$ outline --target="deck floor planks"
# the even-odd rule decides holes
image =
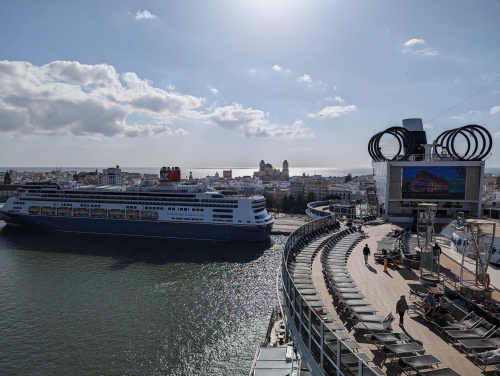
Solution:
[[[408,272],[401,273],[389,266],[387,274],[383,270],[383,265],[373,262],[373,254],[377,248],[377,242],[393,229],[397,227],[393,224],[384,224],[365,228],[369,238],[364,239],[355,246],[347,261],[348,270],[360,290],[373,305],[379,310],[379,314],[387,314],[392,311],[396,318],[393,324],[394,331],[401,331],[398,325],[399,317],[395,311],[396,303],[400,296],[404,294],[409,304],[411,304],[409,297],[409,284],[419,283],[413,279],[404,279],[409,277]],[[463,375],[482,375],[481,370],[459,350],[434,331],[434,326],[426,323],[419,319],[414,319],[405,314],[405,327],[409,336],[416,342],[423,346],[427,354],[432,354],[442,361],[440,368],[449,367]],[[321,252],[316,256],[312,265],[312,280],[320,298],[333,316],[340,319],[334,308],[333,302],[324,282],[320,258]],[[399,374],[401,370],[380,355],[375,346],[365,341],[361,332],[355,336],[353,330],[349,334],[363,347],[358,351],[367,353],[374,361],[373,363],[381,368],[389,375]],[[369,265],[365,266],[362,250],[366,243],[369,246],[372,254],[369,259]],[[454,265],[445,265],[449,270],[457,269]],[[446,257],[442,257],[442,265],[446,262]],[[492,371],[489,366],[487,373]],[[447,260],[454,264],[452,260]]]

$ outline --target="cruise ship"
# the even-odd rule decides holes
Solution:
[[[9,224],[56,231],[101,234],[205,240],[232,241],[264,241],[269,239],[274,219],[267,211],[265,198],[261,194],[248,197],[240,196],[226,196],[212,189],[205,183],[187,184],[180,181],[180,169],[176,167],[163,167],[160,171],[160,184],[148,185],[146,181],[140,186],[80,186],[72,187],[59,182],[34,182],[24,184],[0,209],[0,217]]]

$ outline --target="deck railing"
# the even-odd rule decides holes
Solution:
[[[373,376],[378,375],[358,354],[344,344],[342,340],[337,336],[335,331],[330,330],[325,324],[321,317],[306,301],[299,292],[287,267],[288,257],[298,249],[302,248],[301,244],[305,244],[315,238],[333,231],[339,225],[335,217],[330,216],[304,224],[290,235],[284,247],[281,269],[282,278],[281,293],[279,294],[280,302],[284,310],[285,319],[294,343],[302,357],[302,364],[307,366],[312,375],[366,375]]]

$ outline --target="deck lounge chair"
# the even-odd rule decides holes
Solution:
[[[459,340],[460,347],[467,355],[471,352],[478,352],[485,351],[497,348],[500,344],[500,337],[491,337],[484,339],[469,339]]]
[[[422,354],[424,355],[419,355],[407,357],[401,357],[397,363],[405,372],[410,372],[414,371],[419,373],[423,370],[433,369],[439,364],[443,362],[431,354]]]
[[[402,343],[406,343],[411,339],[404,333],[393,333],[395,332],[378,333],[370,332],[364,336],[367,340],[374,344],[380,351],[384,346],[393,344]]]
[[[473,313],[470,313],[461,320],[457,322],[443,321],[438,320],[434,322],[438,331],[442,334],[445,330],[464,329],[471,329],[480,324],[484,319],[478,316]]]
[[[353,326],[355,333],[359,330],[367,330],[371,332],[384,332],[388,331],[390,326],[394,320],[395,318],[391,311],[386,317],[382,323],[372,322],[367,322],[361,321],[357,323]]]
[[[388,316],[384,315],[364,314],[359,314],[353,313],[351,318],[349,319],[355,324],[358,322],[371,322],[382,323],[385,319]]]
[[[462,339],[476,339],[474,338],[482,339],[489,338],[493,334],[500,328],[488,323],[484,322],[480,325],[470,330],[446,330],[447,338],[455,342],[456,342]]]
[[[406,343],[387,345],[383,347],[381,353],[385,356],[389,358],[399,358],[408,356],[421,355],[425,353],[425,349],[418,344],[419,343],[413,342]]]
[[[453,306],[454,305],[452,301],[450,301],[445,303],[440,306],[438,306],[436,310],[435,315],[444,315],[448,313],[449,313],[449,308],[450,310]]]
[[[459,373],[448,367],[444,367],[446,368],[440,368],[425,372],[421,372],[420,375],[425,376],[461,376]]]
[[[480,356],[483,354],[481,353],[477,354],[475,354],[474,364],[476,365],[484,372],[487,366],[490,365],[496,365],[500,364],[500,355],[494,355],[484,358],[486,357]]]

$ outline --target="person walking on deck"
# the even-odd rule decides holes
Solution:
[[[437,242],[436,242],[432,249],[433,253],[433,266],[432,271],[436,272],[437,273],[439,269],[440,256],[442,252],[441,248],[438,244]]]
[[[404,330],[404,324],[403,320],[405,312],[408,310],[408,305],[405,299],[405,296],[403,295],[402,294],[396,305],[396,310],[400,316],[399,326]]]
[[[367,243],[363,249],[363,253],[365,262],[365,265],[368,264],[368,258],[370,254],[371,253],[369,248],[368,245]]]

